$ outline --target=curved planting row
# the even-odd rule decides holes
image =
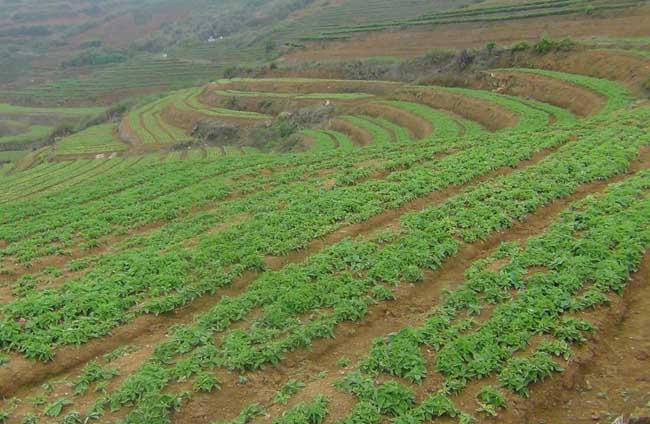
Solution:
[[[239,393],[244,398],[226,397],[224,401],[241,403],[258,395],[237,387],[237,377],[229,374],[228,369],[245,375],[267,364],[282,362],[290,352],[303,350],[320,339],[331,337],[339,326],[362,319],[376,303],[391,302],[393,286],[425,279],[424,269],[436,269],[456,255],[461,247],[505,230],[553,200],[569,197],[582,184],[622,174],[639,154],[640,147],[650,142],[645,134],[648,112],[624,116],[640,127],[604,122],[597,133],[592,132],[589,124],[572,128],[582,137],[529,167],[467,189],[441,203],[403,217],[399,229],[381,231],[366,239],[342,241],[307,259],[304,263],[289,265],[278,271],[264,273],[240,295],[223,299],[188,325],[177,327],[169,339],[161,342],[137,371],[120,380],[121,384],[98,399],[87,413],[104,414],[108,417],[126,408],[126,422],[138,422],[145,417],[152,422],[166,422],[172,410],[179,408],[189,394],[185,389],[197,392],[219,390],[232,394]],[[463,386],[458,366],[450,366],[451,379],[443,393],[435,392],[416,405],[411,388],[381,379],[382,384],[375,386],[375,380],[352,372],[340,387],[358,396],[377,418],[367,422],[379,422],[382,415],[398,417],[405,422],[415,419],[425,421],[448,412],[452,417],[461,414],[446,397],[460,391]],[[413,343],[429,343],[442,349],[456,337],[471,339],[474,335],[468,330],[487,331],[493,326],[461,320],[458,327],[449,324],[449,334],[439,329],[448,322],[444,320],[427,327],[429,339],[409,338],[413,332],[400,333],[399,346],[392,350],[384,341],[375,343],[370,359],[363,364],[363,372],[389,372],[415,383],[423,379],[423,365],[416,352],[413,360]],[[618,233],[616,240],[634,237],[649,243],[645,220],[636,220],[637,226],[618,231],[629,219],[618,206],[607,211],[615,216],[615,220],[598,224]],[[524,291],[513,299],[513,308],[532,314],[534,302],[539,302],[544,311],[543,297],[547,292],[541,286],[542,293]],[[501,355],[504,373],[512,375],[512,381],[503,377],[505,387],[518,388],[517,372],[526,362],[508,361],[511,355],[507,349]],[[553,320],[549,331],[573,337],[585,324],[578,320]],[[472,292],[461,292],[448,303],[460,310],[479,311],[472,302]],[[624,190],[637,214],[644,211],[647,220],[647,200],[638,201],[638,195]],[[621,259],[638,260],[642,251],[637,243],[629,243],[630,249],[620,252]],[[505,285],[505,295],[486,289],[487,298],[504,303],[513,287]],[[576,300],[576,308],[596,304],[576,286],[569,286],[584,297]],[[571,262],[560,262],[561,270],[594,272],[590,266],[578,268]],[[219,235],[215,234],[201,243],[220,252]],[[431,404],[442,400],[445,406],[439,415],[430,415]],[[217,394],[212,418],[233,418],[222,415]],[[498,338],[487,333],[476,339],[500,343]],[[519,321],[508,320],[511,314],[503,312],[506,325],[518,325]],[[599,240],[608,240],[611,234],[594,231]],[[373,393],[388,393],[385,402],[379,402]],[[406,358],[393,369],[393,355]],[[605,205],[629,205],[617,198]],[[455,360],[458,348],[450,349],[449,361]],[[582,228],[571,224],[561,227],[581,232]],[[581,217],[590,215],[581,205],[577,209]],[[505,348],[518,348],[521,344],[507,344],[510,339],[505,339]],[[647,176],[639,189],[648,190]],[[531,360],[548,359],[542,355],[532,355]],[[623,266],[619,268],[624,276],[631,268]],[[477,349],[469,346],[469,353],[479,355]],[[548,294],[562,297],[560,292],[551,290]],[[556,262],[557,255],[542,256]],[[552,344],[544,350],[552,352],[557,345]],[[571,246],[562,246],[569,252],[577,251]],[[484,362],[490,350],[478,358]],[[614,280],[605,277],[603,283],[611,284]],[[558,368],[541,361],[553,371]],[[531,267],[539,262],[525,262]],[[454,312],[447,307],[443,311]]]
[[[389,131],[394,139],[406,139],[403,133],[405,128],[410,132],[409,137],[424,138],[430,125],[440,126],[441,136],[446,136],[451,127],[463,132],[477,133],[479,129],[472,121],[492,130],[518,125],[524,128],[540,127],[552,123],[571,123],[575,118],[568,110],[546,103],[484,91],[435,87],[424,87],[381,81],[353,81],[286,78],[254,80],[250,79],[222,80],[203,89],[198,88],[182,90],[132,112],[128,118],[128,129],[141,144],[166,144],[188,139],[186,132],[199,120],[212,118],[250,125],[272,117],[260,111],[285,110],[290,105],[295,108],[301,105],[337,105],[343,114],[356,115],[356,110],[390,122],[403,128],[382,126]],[[619,108],[626,100],[618,86],[583,77],[540,71],[531,71],[562,81],[580,84],[583,90],[603,91],[609,100],[606,112]],[[329,128],[311,128],[312,130],[327,129],[342,130],[362,145],[385,142],[386,136],[366,120],[354,122],[355,118]],[[435,110],[442,109],[460,117],[454,118]],[[377,103],[372,100],[381,97],[385,98]],[[598,97],[584,97],[596,102]]]
[[[161,115],[164,109],[168,107],[176,98],[179,94],[174,94],[146,105],[129,113],[126,118],[129,124],[129,127],[133,134],[139,143],[157,145],[173,143],[186,140],[190,137],[182,130],[166,122]]]
[[[56,152],[56,156],[79,155],[94,155],[124,151],[127,146],[115,135],[115,126],[112,124],[101,124],[103,125],[94,126],[73,135],[64,138],[57,143]]]
[[[479,392],[484,411],[500,410],[491,399],[506,388],[522,394],[526,386],[516,372],[531,364],[509,358],[525,345],[522,332],[520,344],[501,341],[492,321],[514,328],[490,303],[533,314],[535,303],[547,294],[519,285],[502,286],[510,298],[488,287],[473,294],[448,279],[437,280],[433,272],[472,261],[485,240],[518,233],[512,229],[546,213],[548,205],[588,193],[593,184],[623,175],[648,144],[648,108],[617,110],[624,105],[613,86],[607,95],[614,106],[582,122],[566,110],[541,102],[482,91],[411,86],[396,83],[344,82],[325,80],[233,80],[228,92],[262,92],[264,87],[313,87],[299,96],[350,103],[322,127],[300,129],[314,147],[307,153],[274,155],[231,146],[202,148],[136,158],[42,164],[26,172],[0,177],[9,188],[0,215],[0,297],[0,346],[6,353],[0,360],[0,394],[28,397],[35,402],[2,402],[12,419],[119,420],[130,423],[204,422],[239,418],[244,422],[262,411],[262,403],[277,422],[320,422],[328,412],[347,422],[380,422],[385,416],[406,422],[422,422],[445,413],[471,420],[462,397],[479,377],[491,377],[490,387]],[[635,251],[621,251],[621,258],[633,262],[649,238],[636,212],[646,210],[647,183],[632,183],[615,189],[625,195],[614,198],[590,240],[588,204],[574,208],[581,218],[565,226],[587,241],[576,246],[562,243],[551,258],[557,272],[582,272],[561,252],[580,253],[580,248],[609,238],[617,246],[632,235]],[[328,342],[364,358],[357,372],[347,372],[337,390],[321,383],[335,378],[323,375],[313,382],[299,381],[296,366],[278,367],[276,378],[261,390],[250,390],[266,365],[305,360],[312,367],[319,363],[305,349],[319,346],[329,362]],[[178,141],[168,127],[174,108],[196,114],[201,107],[215,114],[267,118],[250,111],[212,108],[203,103],[205,91],[194,89],[176,92],[136,111],[145,123],[161,121],[147,128],[162,139]],[[431,329],[410,318],[411,304],[392,299],[439,281],[456,290],[448,298],[461,312]],[[499,249],[515,262],[501,266],[509,277],[524,275],[534,265],[524,247]],[[578,321],[554,319],[551,334],[571,334],[587,325]],[[574,305],[596,305],[606,292],[591,294],[574,284],[581,297]],[[440,286],[418,297],[422,305],[437,305]],[[358,406],[330,411],[327,398]],[[392,305],[403,321],[381,321]],[[529,359],[552,369],[546,357],[535,352]],[[465,346],[481,358],[453,356]],[[396,326],[403,332],[368,343]],[[508,119],[503,127],[489,123],[489,116]],[[441,377],[427,380],[434,360]],[[422,346],[445,355],[422,356]],[[460,316],[466,309],[487,321]],[[481,350],[486,339],[499,348]],[[444,312],[450,312],[448,300],[440,301]],[[608,269],[631,270],[608,262]],[[541,233],[544,228],[533,226],[528,234]],[[566,347],[549,339],[552,348]],[[345,96],[334,95],[347,86]]]
[[[598,329],[592,322],[605,314],[604,309],[623,291],[631,273],[638,268],[644,254],[650,246],[650,235],[647,230],[650,223],[650,173],[646,170],[609,188],[606,194],[584,200],[573,205],[542,235],[520,242],[502,244],[491,256],[477,261],[466,271],[467,279],[448,295],[418,327],[408,327],[374,341],[368,355],[360,362],[358,371],[348,372],[339,388],[359,400],[342,422],[379,423],[383,416],[391,416],[398,423],[420,423],[442,418],[457,418],[462,423],[474,422],[472,415],[486,417],[502,415],[514,398],[531,397],[531,386],[571,367],[571,359],[577,346],[586,343]],[[423,348],[433,353],[429,359],[422,354]],[[378,399],[383,392],[390,398],[383,402]],[[399,377],[403,382],[398,382],[391,377]]]

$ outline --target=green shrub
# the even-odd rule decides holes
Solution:
[[[128,58],[124,52],[118,50],[108,49],[93,49],[91,50],[84,51],[73,58],[62,63],[62,67],[66,68],[88,66],[94,66],[125,62]]]
[[[477,393],[476,398],[477,402],[479,405],[478,412],[484,412],[491,416],[496,416],[498,408],[505,408],[506,402],[506,398],[501,392],[490,386],[485,386]]]
[[[557,50],[564,51],[568,51],[572,50],[575,46],[575,43],[571,38],[568,37],[564,38],[558,42],[557,42],[555,47]]]
[[[529,49],[530,49],[530,45],[528,42],[524,41],[517,43],[511,48],[512,53],[513,52],[525,51]]]
[[[543,55],[548,53],[553,49],[554,43],[552,40],[544,36],[533,46],[534,51],[539,54]]]
[[[558,41],[549,38],[544,35],[533,47],[535,52],[542,55],[548,54],[552,51],[571,51],[576,44],[568,37]]]

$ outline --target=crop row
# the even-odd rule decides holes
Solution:
[[[57,143],[57,154],[61,155],[78,154],[91,154],[109,152],[113,152],[125,150],[126,146],[121,141],[117,139],[114,133],[115,128],[113,124],[104,124],[91,127],[85,130],[70,136],[66,137]]]
[[[376,31],[402,27],[432,24],[446,24],[484,22],[496,22],[517,19],[524,19],[580,13],[619,9],[637,6],[637,3],[629,1],[621,1],[614,4],[602,2],[570,1],[560,1],[552,3],[504,7],[479,9],[470,9],[463,11],[423,15],[415,19],[396,20],[389,22],[365,24],[346,27],[340,26],[329,28],[321,28],[320,35],[311,35],[305,38],[309,40],[327,39],[333,37],[360,32]]]
[[[187,87],[208,79],[215,74],[216,69],[213,65],[174,60],[152,62],[149,67],[146,61],[131,65],[126,64],[115,66],[103,71],[99,71],[87,78],[69,79],[41,85],[9,93],[6,95],[21,97],[37,96],[45,98],[74,98],[104,94],[116,90],[127,90],[147,88],[176,89]]]
[[[269,91],[265,92],[255,91],[227,90],[216,90],[215,93],[222,96],[247,97],[271,97],[300,99],[325,100],[355,100],[372,98],[372,94],[360,93],[310,93],[306,94],[296,93],[289,93],[273,92]]]
[[[145,417],[154,422],[167,422],[169,410],[185,395],[168,392],[173,382],[203,378],[221,370],[245,372],[282,361],[288,352],[309,347],[314,340],[331,337],[339,323],[362,319],[373,303],[392,299],[391,285],[421,281],[424,269],[437,269],[445,259],[454,256],[463,242],[470,243],[507,228],[554,199],[569,197],[581,184],[623,173],[638,155],[640,146],[650,143],[644,129],[613,125],[600,133],[582,134],[580,140],[567,145],[538,164],[506,176],[491,180],[469,189],[439,205],[402,217],[400,230],[379,231],[369,239],[344,240],[309,258],[305,263],[287,266],[278,272],[266,272],[237,297],[224,298],[211,310],[196,317],[193,324],[177,327],[170,338],[158,345],[152,357],[135,373],[129,376],[119,388],[98,400],[92,412],[101,412],[106,406],[114,410],[134,406],[125,422],[139,422]],[[246,319],[252,311],[259,311],[255,318],[236,329],[231,325]],[[634,123],[643,127],[646,113],[635,116]]]
[[[4,191],[0,197],[0,201],[5,202],[13,201],[17,198],[25,196],[42,188],[81,174],[99,165],[101,162],[84,160],[69,163],[58,167],[50,172],[40,175],[38,175],[10,186]]]
[[[127,118],[131,129],[135,134],[140,142],[146,144],[167,144],[179,141],[184,141],[190,138],[184,131],[166,122],[162,116],[163,110],[169,106],[180,94],[174,94],[148,104],[129,113]]]
[[[468,149],[419,164],[423,159],[448,150],[453,143],[438,142],[428,149],[419,149],[410,156],[399,155],[399,160],[385,166],[405,168],[394,172],[384,179],[354,182],[367,175],[361,169],[339,177],[339,185],[325,192],[319,185],[295,183],[289,188],[280,186],[276,197],[269,191],[225,204],[213,211],[197,216],[205,221],[193,228],[185,219],[179,229],[181,236],[191,231],[205,231],[205,223],[214,226],[244,212],[254,213],[250,219],[220,232],[200,235],[197,246],[193,250],[136,237],[128,242],[134,248],[113,256],[103,257],[85,277],[69,281],[56,290],[32,291],[2,308],[3,320],[0,341],[5,347],[25,352],[29,357],[51,358],[53,346],[60,344],[79,344],[105,333],[113,327],[131,319],[134,313],[159,313],[171,310],[203,294],[227,285],[244,271],[263,269],[265,255],[284,255],[346,224],[363,221],[388,209],[394,209],[407,202],[453,185],[463,184],[485,173],[503,166],[512,166],[542,149],[561,145],[567,141],[569,135],[560,133],[546,137],[542,142],[533,137],[496,136]],[[130,224],[143,216],[152,221],[180,216],[179,212],[209,201],[224,199],[231,191],[222,179],[218,178],[210,183],[204,181],[188,190],[171,193],[167,198],[123,208],[123,218],[118,218],[115,211],[85,213],[73,227],[88,226],[89,240],[114,231],[110,225],[96,226],[104,219],[120,219]],[[37,242],[48,255],[58,252],[56,241],[68,236],[73,243],[76,230],[60,228]],[[23,259],[32,259],[34,239],[8,245],[4,254],[19,253],[15,250],[22,246]],[[177,234],[162,231],[154,235],[162,241]],[[14,224],[8,231],[22,230]],[[29,324],[16,327],[18,320]],[[50,312],[42,315],[43,306]]]
[[[612,81],[590,77],[586,76],[539,69],[532,69],[514,68],[514,71],[531,73],[545,76],[573,83],[579,86],[585,87],[601,95],[607,99],[606,106],[599,112],[604,115],[608,115],[614,111],[625,107],[631,103],[631,97],[628,91],[623,88],[620,84]]]
[[[258,113],[211,107],[205,105],[199,100],[199,96],[201,93],[201,89],[191,89],[193,90],[188,90],[187,95],[182,102],[176,102],[175,104],[179,109],[186,110],[195,111],[208,116],[259,119],[267,119],[271,117]]]
[[[467,280],[450,293],[420,327],[403,329],[389,336],[376,339],[367,358],[361,362],[359,371],[348,374],[341,385],[342,389],[355,395],[361,401],[343,422],[379,423],[382,415],[392,416],[396,423],[422,423],[441,417],[459,417],[461,423],[475,421],[453,403],[453,396],[459,396],[472,382],[483,381],[484,385],[474,393],[478,412],[494,417],[506,404],[505,390],[528,398],[531,385],[563,370],[572,355],[572,345],[585,343],[589,333],[596,330],[595,326],[581,317],[582,312],[610,304],[610,295],[622,293],[631,273],[637,269],[644,254],[650,246],[650,197],[650,173],[646,170],[611,187],[604,195],[589,197],[571,206],[544,234],[529,239],[524,243],[504,243],[490,257],[476,261],[466,272]],[[388,374],[418,385],[430,377],[428,369],[441,376],[442,384],[416,404],[413,388],[390,379],[379,385],[374,383],[379,374]],[[435,354],[430,365],[422,353],[423,346]],[[498,269],[490,268],[497,263],[504,263]]]

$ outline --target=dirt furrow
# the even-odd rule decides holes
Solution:
[[[570,111],[577,116],[583,117],[597,113],[605,106],[606,99],[597,93],[584,87],[551,77],[512,70],[497,70],[484,72],[482,81],[487,85],[481,88],[488,89],[495,89],[499,92],[504,92],[511,95],[526,98],[530,97],[541,102],[554,105]]]

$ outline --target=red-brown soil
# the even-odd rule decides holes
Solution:
[[[557,16],[491,23],[448,24],[438,25],[432,30],[427,29],[375,32],[359,35],[348,41],[328,42],[321,47],[321,43],[309,43],[307,49],[294,50],[285,56],[288,61],[309,60],[319,61],[341,59],[357,59],[365,57],[383,57],[387,56],[405,58],[422,55],[434,49],[456,49],[482,47],[488,42],[495,42],[501,45],[507,45],[523,40],[535,40],[544,35],[557,38],[570,36],[578,38],[605,37],[637,37],[650,35],[650,7],[640,7],[621,12],[607,14],[602,17],[578,15]]]
[[[22,397],[27,396],[31,389],[49,379],[69,373],[77,372],[84,364],[125,344],[151,344],[164,338],[172,325],[189,322],[196,313],[207,310],[224,296],[233,296],[242,292],[259,275],[250,271],[236,280],[232,287],[221,290],[215,295],[206,295],[190,304],[171,313],[160,316],[143,315],[137,318],[131,323],[115,329],[109,337],[92,340],[79,348],[67,347],[60,349],[53,361],[46,363],[36,363],[18,356],[8,364],[0,369],[0,393],[4,396],[18,395]],[[529,160],[521,162],[516,168],[506,167],[490,172],[465,185],[434,192],[430,195],[410,202],[396,210],[387,211],[365,222],[344,227],[332,233],[322,240],[315,240],[305,249],[293,252],[283,257],[268,257],[265,262],[270,269],[276,270],[290,263],[298,263],[328,246],[345,238],[369,234],[381,228],[396,225],[401,215],[414,210],[421,210],[432,203],[438,203],[452,196],[470,185],[532,165],[543,159],[551,151],[541,151]]]
[[[357,111],[363,114],[386,119],[408,130],[412,137],[416,139],[422,139],[428,136],[433,130],[431,123],[420,117],[407,111],[381,103],[370,103],[357,108],[352,112]]]
[[[225,89],[245,91],[271,92],[305,94],[312,93],[364,93],[380,95],[386,95],[390,93],[402,84],[382,81],[354,80],[328,80],[301,82],[301,81],[252,80],[240,81],[234,80],[224,84],[220,85],[220,89]]]
[[[395,97],[401,100],[415,101],[429,106],[433,108],[447,110],[468,120],[477,122],[487,129],[492,131],[515,126],[518,121],[518,115],[514,112],[498,105],[492,102],[482,100],[459,94],[433,88],[426,89],[428,90],[414,89],[408,89],[401,92]]]
[[[568,110],[581,118],[599,112],[606,102],[605,98],[592,91],[574,84],[553,78],[524,72],[508,71],[491,71],[483,73],[482,88],[525,98],[529,97],[542,102],[552,104]]]
[[[514,65],[523,67],[555,70],[617,81],[625,84],[637,92],[645,82],[650,80],[650,60],[635,54],[617,50],[599,49],[585,49],[568,53],[554,53],[542,56],[529,54],[522,55],[516,58]]]
[[[608,308],[589,314],[587,318],[600,329],[591,340],[578,350],[577,355],[570,361],[568,370],[564,374],[539,385],[531,393],[531,398],[517,403],[516,409],[507,413],[510,422],[543,422],[552,423],[589,422],[607,424],[612,423],[616,417],[627,414],[650,418],[650,317],[647,313],[650,303],[650,254],[646,254],[639,271],[634,274],[622,297],[614,297],[612,305]]]
[[[575,193],[567,198],[556,201],[540,209],[509,229],[494,235],[486,241],[464,245],[454,258],[445,262],[437,271],[428,271],[422,283],[399,286],[395,292],[397,300],[371,307],[368,315],[359,322],[344,323],[336,329],[335,338],[316,341],[309,352],[302,351],[289,354],[279,365],[246,375],[249,381],[243,385],[237,383],[237,374],[228,373],[223,375],[225,383],[222,389],[214,394],[198,394],[173,418],[176,423],[205,423],[220,419],[229,419],[237,415],[241,409],[252,402],[270,405],[271,415],[260,422],[268,422],[287,407],[273,406],[272,397],[287,380],[295,378],[305,382],[307,386],[291,401],[290,405],[313,398],[317,394],[324,394],[329,397],[332,407],[325,423],[332,423],[346,414],[354,403],[354,398],[335,389],[332,384],[344,373],[336,363],[343,357],[348,358],[352,367],[367,354],[374,339],[405,327],[421,324],[441,297],[443,290],[454,288],[464,281],[465,270],[476,260],[486,257],[502,242],[515,241],[524,241],[529,237],[542,233],[564,209],[572,203],[589,195],[601,192],[608,184],[622,180],[622,175],[606,181],[599,181],[581,186]],[[642,161],[635,162],[630,172],[650,166],[650,159],[645,156]],[[500,416],[495,422],[519,423],[532,421],[511,420]],[[376,229],[392,225],[394,221],[384,220]],[[440,382],[428,380],[426,386],[432,388]],[[325,377],[316,379],[312,378],[322,371],[326,372]],[[425,393],[424,385],[419,392],[420,399]],[[533,162],[545,157],[541,153]],[[476,407],[469,405],[470,411]],[[566,421],[546,421],[551,422],[570,422]]]
[[[349,136],[353,141],[362,146],[368,145],[372,142],[373,138],[372,134],[364,129],[360,128],[349,122],[341,119],[335,119],[329,122],[330,129],[336,130]]]

